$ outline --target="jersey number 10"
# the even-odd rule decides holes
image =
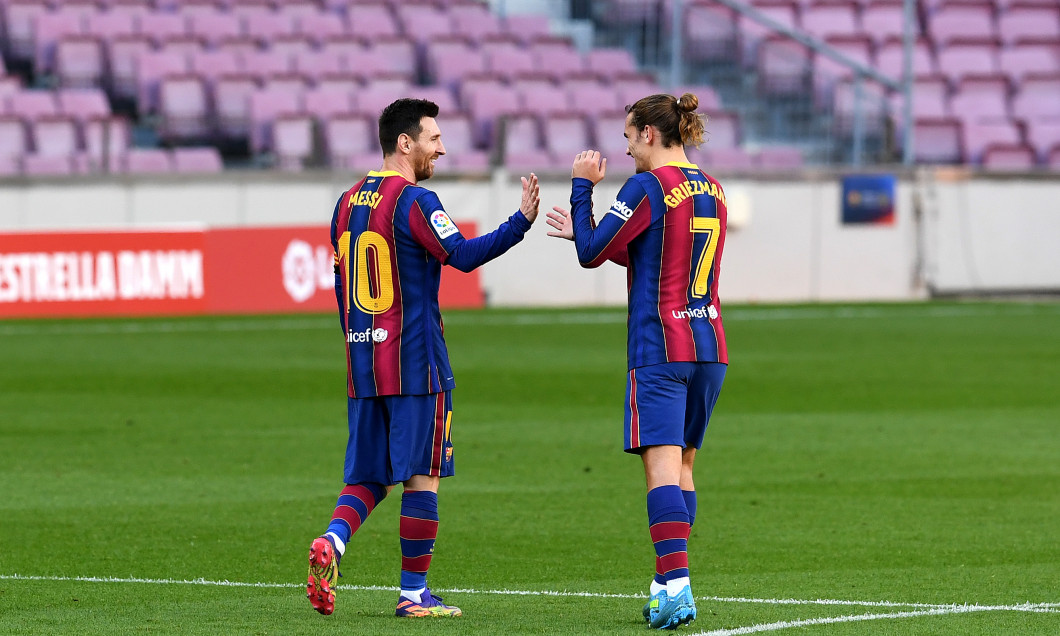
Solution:
[[[380,314],[391,308],[394,302],[394,294],[390,248],[384,237],[376,232],[366,231],[359,234],[351,252],[351,234],[348,230],[341,235],[338,242],[339,256],[345,262],[345,272],[347,307],[356,306],[360,311],[370,314]]]

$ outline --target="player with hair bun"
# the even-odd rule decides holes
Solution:
[[[628,268],[628,371],[624,426],[625,450],[642,458],[647,484],[647,510],[650,533],[656,553],[656,571],[643,613],[651,628],[674,629],[697,618],[690,584],[687,543],[697,506],[693,474],[694,460],[722,386],[728,359],[717,288],[725,239],[727,212],[724,193],[717,181],[688,160],[683,147],[703,142],[704,124],[695,94],[687,93],[678,98],[663,93],[644,97],[626,109],[627,154],[635,160],[636,174],[628,179],[605,214],[595,224],[592,213],[592,188],[604,178],[607,160],[594,150],[581,151],[573,161],[570,212],[557,205],[548,215],[551,236],[574,240],[582,267],[595,268],[610,260]]]

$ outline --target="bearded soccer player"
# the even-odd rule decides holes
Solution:
[[[556,206],[548,215],[549,235],[574,240],[581,266],[592,268],[611,260],[628,267],[628,372],[625,417],[625,451],[641,456],[646,476],[648,525],[656,554],[656,571],[642,615],[654,629],[674,629],[695,619],[696,609],[690,586],[687,541],[697,508],[692,466],[723,384],[728,358],[718,296],[718,281],[725,238],[727,213],[724,194],[718,182],[686,159],[684,145],[701,143],[705,125],[696,111],[698,99],[688,92],[679,99],[669,95],[649,95],[627,108],[625,134],[637,173],[626,181],[613,204],[595,225],[591,199],[593,188],[605,176],[606,160],[590,149],[577,155],[572,166],[571,211]]]
[[[352,536],[396,483],[403,486],[399,526],[401,553],[400,593],[395,614],[404,617],[461,616],[461,609],[445,604],[426,584],[438,528],[438,490],[440,479],[454,474],[451,432],[453,376],[445,344],[438,300],[441,267],[448,264],[466,273],[502,254],[521,240],[538,215],[539,189],[536,175],[522,178],[521,208],[491,233],[466,240],[435,194],[417,183],[432,177],[435,163],[445,152],[436,118],[440,108],[430,100],[400,99],[385,108],[379,119],[379,138],[383,153],[382,169],[370,173],[339,199],[331,222],[331,240],[335,251],[337,303],[348,359],[348,438],[344,467],[344,486],[327,530],[310,544],[307,594],[313,608],[324,615],[333,613],[340,561]]]

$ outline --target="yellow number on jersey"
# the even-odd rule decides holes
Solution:
[[[345,279],[347,283],[347,306],[354,305],[364,313],[375,314],[383,313],[392,307],[394,300],[394,293],[390,249],[384,237],[378,233],[367,231],[360,234],[351,253],[350,247],[351,235],[348,231],[339,236],[339,256],[345,259]],[[354,276],[350,277],[353,270]]]
[[[708,291],[709,277],[720,236],[720,222],[719,218],[692,217],[690,231],[694,233],[707,233],[706,242],[696,267],[696,273],[693,284],[693,297],[701,298],[707,295]]]

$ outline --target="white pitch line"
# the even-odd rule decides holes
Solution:
[[[692,633],[687,636],[738,636],[799,627],[853,622],[946,615],[990,611],[1019,611],[1045,613],[1054,613],[1058,611],[1050,608],[1058,605],[1054,603],[1028,604],[1009,606],[956,605],[950,607],[878,614],[865,614],[834,617],[823,617],[793,621],[784,621],[727,629],[723,629]]]
[[[956,613],[978,611],[1018,611],[1042,613],[1060,613],[1060,603],[1025,603],[1016,605],[940,604],[930,604],[910,602],[841,600],[837,599],[781,599],[737,597],[699,596],[696,600],[727,603],[751,603],[783,605],[851,606],[864,607],[906,607],[919,608],[924,612]],[[163,579],[132,577],[57,576],[9,574],[0,574],[0,580],[108,583],[124,583],[166,585],[184,585],[259,588],[302,588],[305,584],[295,583],[244,582],[226,580],[190,579]],[[437,588],[441,592],[464,594],[598,598],[643,599],[644,594],[612,593],[573,591],[452,588]],[[338,589],[361,591],[399,591],[397,586],[361,585],[339,584]],[[866,620],[854,617],[847,620]],[[815,620],[833,620],[829,619],[810,619]],[[859,616],[875,616],[868,614]]]

